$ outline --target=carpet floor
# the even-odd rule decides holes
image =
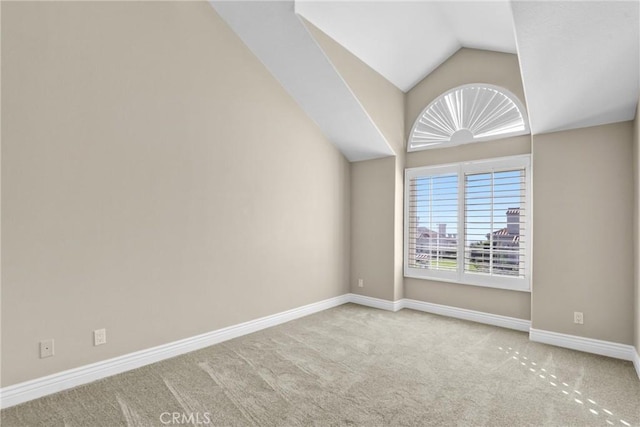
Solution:
[[[0,411],[2,426],[153,426],[176,425],[249,426],[305,426],[309,425],[406,426],[452,425],[469,426],[578,426],[593,425],[640,426],[640,382],[631,363],[531,342],[525,333],[408,310],[395,313],[347,304],[275,327]]]

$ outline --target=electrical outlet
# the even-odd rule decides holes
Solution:
[[[94,346],[96,346],[106,344],[106,329],[102,328],[104,329],[94,330]]]
[[[364,280],[360,278],[359,280],[358,278],[358,287],[364,287]]]
[[[52,339],[47,339],[49,340],[44,340],[40,342],[40,358],[45,358],[54,356],[54,340]]]
[[[579,324],[583,324],[584,319],[583,317],[583,313],[581,312],[574,312],[574,323]]]

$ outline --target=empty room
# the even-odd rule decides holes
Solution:
[[[640,0],[443,1],[4,1],[0,1],[1,252],[0,419],[1,426],[507,426],[640,426]]]

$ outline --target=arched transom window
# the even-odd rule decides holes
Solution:
[[[450,146],[526,134],[530,132],[525,110],[522,104],[514,94],[501,87],[480,83],[460,86],[452,89],[442,94],[428,105],[417,118],[410,133],[408,144],[408,151],[413,151]]]

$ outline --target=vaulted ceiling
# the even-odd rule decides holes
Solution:
[[[466,47],[518,54],[532,133],[537,134],[628,120],[632,120],[638,103],[640,75],[640,0],[607,1],[524,1],[514,0],[482,1],[330,1],[290,0],[275,2],[229,2],[212,0],[212,5],[350,160],[361,160],[390,154],[380,143],[380,133],[366,114],[353,114],[357,106],[348,101],[349,89],[340,86],[345,82],[331,77],[330,65],[320,59],[321,52],[303,28],[300,16],[309,21],[405,93],[462,47]],[[347,110],[355,119],[348,119],[350,129],[343,128]],[[320,86],[325,96],[317,95]],[[323,75],[324,79],[316,80],[317,74]]]
[[[412,1],[387,2],[377,1],[342,1],[336,2],[297,0],[295,4],[296,12],[337,41],[404,92],[409,90],[461,47],[465,47],[511,53],[516,53],[516,44],[509,1],[474,2]]]

